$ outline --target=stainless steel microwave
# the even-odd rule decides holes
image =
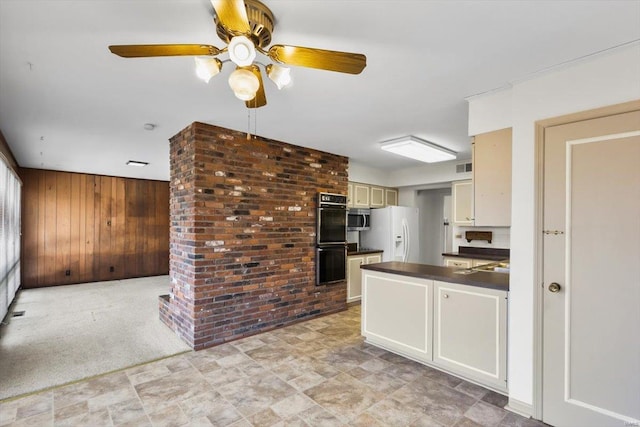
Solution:
[[[347,216],[347,231],[361,231],[370,229],[371,221],[371,213],[370,209],[366,208],[359,208],[355,209],[349,209]]]

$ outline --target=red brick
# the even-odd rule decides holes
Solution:
[[[346,283],[315,286],[315,228],[316,198],[319,191],[346,194],[348,158],[263,138],[255,137],[248,141],[245,133],[194,122],[170,140],[171,194],[171,237],[170,272],[173,295],[160,301],[160,318],[194,349],[201,349],[310,318],[346,309]]]

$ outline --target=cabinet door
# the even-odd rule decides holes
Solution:
[[[347,190],[347,207],[353,207],[353,185],[352,183],[348,183]]]
[[[385,192],[385,202],[386,206],[397,206],[398,204],[398,191],[395,189],[386,189]]]
[[[385,189],[380,187],[375,187],[371,186],[370,189],[370,207],[377,208],[384,207],[384,203]]]
[[[469,268],[473,266],[472,259],[453,257],[445,257],[444,260],[444,264],[446,267]]]
[[[371,343],[415,359],[427,362],[431,360],[432,352],[432,299],[433,281],[383,273],[369,270],[363,270],[362,335]]]
[[[434,286],[434,348],[433,361],[439,365],[500,390],[506,390],[506,320],[507,292],[435,281]]]
[[[370,193],[370,187],[367,185],[355,183],[354,182],[353,187],[354,196],[353,207],[362,207],[366,208],[370,207],[370,201],[369,197]]]
[[[359,301],[361,297],[362,281],[362,273],[360,266],[365,263],[365,258],[362,256],[352,256],[347,258],[347,302]]]
[[[473,146],[473,158],[474,226],[510,226],[511,212],[511,183],[512,135],[511,128],[508,128],[475,136]]]
[[[374,254],[370,255],[367,255],[366,258],[366,264],[380,263],[382,258],[382,255],[380,254]]]
[[[473,216],[473,185],[471,180],[466,180],[464,181],[457,181],[452,183],[453,215],[453,220],[455,224],[462,225],[474,225]]]

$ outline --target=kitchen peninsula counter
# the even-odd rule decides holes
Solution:
[[[398,262],[385,262],[362,265],[362,334],[368,343],[452,374],[500,393],[506,393],[508,389],[506,374],[506,334],[509,275],[504,273],[477,271],[457,268]],[[470,274],[460,274],[455,272],[470,272]]]
[[[379,249],[367,248],[363,248],[361,249],[353,250],[349,251],[348,249],[347,256],[363,255],[379,253],[383,253],[383,250]]]
[[[480,248],[476,247],[460,246],[457,252],[448,252],[442,253],[443,256],[448,257],[456,257],[492,261],[499,261],[508,260],[510,257],[510,249],[494,248]]]
[[[398,262],[385,262],[381,263],[362,265],[360,269],[371,270],[386,273],[412,277],[421,279],[434,280],[471,286],[481,287],[503,291],[509,291],[509,274],[480,271],[476,271],[470,274],[460,274],[455,272],[462,269],[456,268],[421,264]]]

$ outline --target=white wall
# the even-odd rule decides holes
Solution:
[[[479,227],[461,226],[453,225],[453,231],[452,252],[457,252],[460,246],[509,249],[510,247],[510,227]],[[492,232],[492,239],[491,243],[479,240],[473,240],[469,243],[465,238],[465,231],[488,231]]]
[[[452,181],[468,179],[472,179],[472,173],[456,173],[456,165],[462,163],[467,163],[471,161],[470,159],[460,159],[452,161],[428,164],[409,168],[405,168],[390,172],[388,178],[389,186],[394,187],[423,186],[426,184],[436,184],[449,183]]]
[[[445,201],[451,203],[451,198],[446,196],[451,196],[451,187],[438,189],[426,190],[418,191],[416,199],[416,205],[419,209],[420,221],[420,262],[433,265],[442,265],[442,254],[444,251],[445,231],[444,227],[445,205]],[[447,231],[451,232],[450,227]]]
[[[469,100],[469,133],[476,134],[513,126],[512,169],[517,172],[512,175],[512,208],[509,340],[508,346],[510,402],[518,404],[520,409],[533,404],[534,388],[534,339],[535,251],[535,214],[536,210],[535,177],[535,122],[544,119],[629,101],[640,98],[640,42],[582,60],[532,79],[514,84],[512,89]]]
[[[353,161],[349,159],[348,176],[349,181],[371,184],[382,186],[388,186],[389,176],[389,172],[370,167]]]

